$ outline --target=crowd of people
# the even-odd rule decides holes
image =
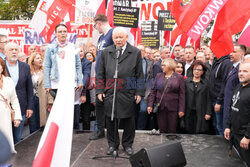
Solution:
[[[99,13],[94,19],[94,27],[101,35],[96,46],[92,43],[75,45],[67,41],[67,26],[61,23],[55,27],[56,43],[41,46],[39,52],[37,46],[30,46],[28,56],[20,52],[20,48],[16,43],[8,42],[8,36],[0,34],[0,129],[7,137],[11,145],[12,152],[16,153],[13,145],[21,141],[23,126],[29,124],[30,134],[45,126],[59,87],[63,69],[67,68],[65,57],[75,58],[75,95],[74,118],[74,130],[90,130],[91,111],[95,111],[96,121],[95,127],[96,131],[90,136],[89,140],[95,140],[105,137],[105,128],[107,128],[108,149],[107,154],[111,154],[120,147],[119,135],[116,127],[124,128],[122,143],[125,152],[129,155],[133,154],[132,146],[135,134],[135,129],[142,130],[151,130],[155,129],[162,133],[212,134],[223,135],[234,143],[244,161],[249,165],[250,150],[249,146],[250,140],[250,88],[250,48],[235,43],[233,52],[220,58],[216,58],[208,45],[202,44],[197,50],[192,46],[183,47],[179,45],[173,47],[163,46],[160,50],[151,48],[142,44],[133,46],[127,42],[128,35],[125,29],[118,27],[114,29],[109,26],[107,17]],[[118,79],[116,95],[114,93],[114,79]],[[113,106],[115,112],[115,121],[111,120]],[[10,108],[15,112],[12,120],[12,114]],[[158,110],[153,109],[159,104]],[[115,101],[113,105],[113,97],[116,97]],[[130,85],[135,82],[135,86]],[[82,127],[79,126],[82,121]]]

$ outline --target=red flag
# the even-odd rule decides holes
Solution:
[[[172,10],[171,11],[171,15],[174,17],[179,28],[182,32],[188,32],[191,27],[203,11],[209,2],[211,0],[173,0]]]
[[[55,29],[55,26],[59,24],[68,12],[72,5],[72,4],[71,0],[55,0],[50,7],[47,12],[47,21],[45,26],[41,34],[45,39],[47,43],[49,42],[52,35]]]
[[[228,0],[228,1],[218,14],[215,24],[210,47],[213,52],[215,56],[219,58],[225,55],[230,54],[233,50],[233,44],[232,35],[233,35],[241,31],[242,31],[250,16],[250,5],[249,0]]]
[[[33,167],[49,167],[51,166],[51,162],[53,157],[53,154],[56,142],[58,132],[59,128],[57,124],[53,122],[52,122],[49,129],[48,134],[46,137],[44,144],[37,156],[34,160],[33,165]]]
[[[107,15],[109,23],[111,27],[114,27],[113,20],[114,13],[113,6],[113,0],[109,0],[107,10]]]
[[[99,13],[107,15],[106,14],[106,0],[102,0],[102,1],[98,9],[97,10],[96,14],[100,14]]]
[[[242,33],[237,43],[240,44],[242,44],[248,47],[250,47],[250,25],[248,25],[248,26]]]
[[[169,43],[170,39],[170,35],[171,31],[164,31],[164,34],[163,38],[165,39],[164,44],[165,46],[170,45]]]
[[[134,38],[134,44],[138,44],[137,45],[142,43],[141,34],[141,29],[138,25],[138,28],[131,28],[130,31]]]

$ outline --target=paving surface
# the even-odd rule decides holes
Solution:
[[[161,143],[167,143],[173,140],[180,141],[182,145],[183,149],[187,162],[186,166],[191,167],[235,167],[235,166],[239,167],[244,166],[242,162],[238,157],[235,152],[232,157],[228,157],[228,142],[220,136],[200,135],[178,135],[178,138],[170,138],[166,137],[166,134],[156,135],[149,135],[147,131],[140,131],[136,133],[133,148],[135,153],[144,148],[149,148],[153,146],[157,145]],[[94,141],[89,141],[88,139],[91,134],[89,131],[84,133],[74,133],[73,136],[71,158],[71,167],[111,167],[114,159],[112,157],[95,160],[91,158],[95,156],[101,156],[105,154],[108,147],[106,138]],[[22,140],[23,141],[16,145],[17,154],[12,156],[12,157],[8,163],[13,164],[13,167],[31,167],[42,132],[43,131],[39,131]],[[131,167],[130,163],[128,159],[117,158],[115,162],[115,166],[124,167]],[[120,145],[119,152],[119,156],[127,156]]]

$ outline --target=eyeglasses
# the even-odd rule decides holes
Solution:
[[[194,71],[198,71],[199,72],[203,71],[203,69],[193,69]]]

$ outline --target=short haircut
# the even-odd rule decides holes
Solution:
[[[164,46],[160,48],[160,53],[162,53],[165,49],[169,49],[171,52],[171,48],[168,47],[168,46]]]
[[[58,27],[62,26],[66,28],[67,29],[68,29],[66,25],[62,23],[61,23],[57,25],[56,24],[55,31],[56,32]]]
[[[94,18],[94,22],[100,21],[101,22],[108,22],[108,19],[106,15],[102,14],[97,14]]]
[[[126,28],[121,27],[118,27],[114,28],[112,35],[116,34],[117,32],[124,33],[126,35],[128,35],[126,30],[124,29]]]
[[[178,44],[179,45],[175,45],[174,49],[174,51],[176,47],[181,47],[182,50],[182,46]]]
[[[241,51],[245,54],[247,50],[246,46],[241,44],[236,44],[233,46],[239,46]]]
[[[191,66],[192,72],[194,68],[194,67],[200,65],[202,66],[204,72],[201,77],[205,76],[205,74],[207,70],[207,69],[206,65],[202,62],[198,60],[196,60]]]
[[[169,68],[170,70],[175,71],[176,65],[177,65],[174,59],[168,58],[167,59],[163,59],[162,62],[162,63],[166,64]]]
[[[192,48],[194,52],[195,50],[194,46],[190,45],[187,46],[183,49],[188,49]]]

